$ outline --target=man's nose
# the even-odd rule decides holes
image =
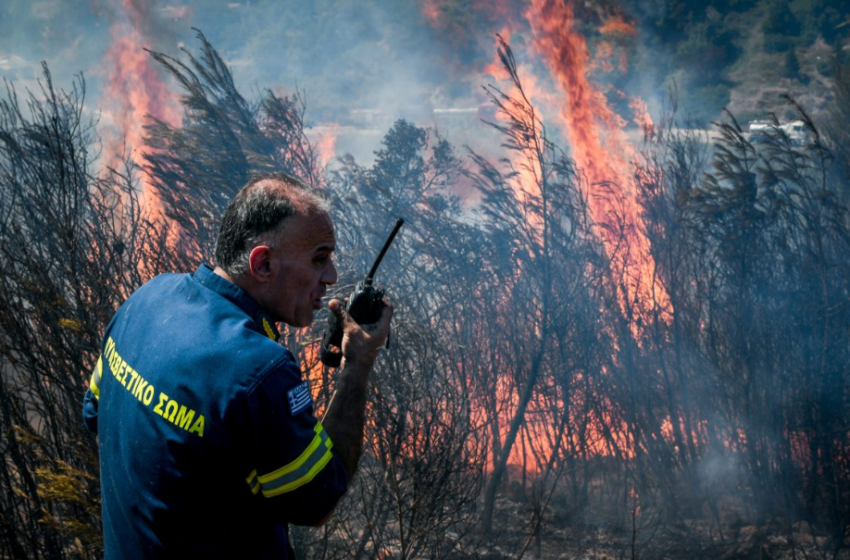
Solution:
[[[333,285],[337,283],[338,277],[337,271],[333,259],[329,259],[329,266],[322,275],[321,282],[326,285]]]

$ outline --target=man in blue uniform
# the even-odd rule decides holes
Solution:
[[[314,417],[310,391],[292,354],[280,345],[276,321],[299,327],[308,326],[337,275],[332,258],[336,240],[324,195],[285,175],[271,175],[252,181],[237,194],[225,212],[216,246],[216,269],[203,265],[193,274],[162,274],[141,287],[122,305],[109,324],[84,403],[84,421],[99,437],[105,557],[110,558],[290,558],[287,524],[316,525],[326,520],[347,488],[361,455],[367,383],[372,366],[388,335],[393,308],[388,304],[378,324],[362,326],[344,316],[343,361],[333,398],[321,423]],[[332,312],[343,315],[339,301],[330,302]]]

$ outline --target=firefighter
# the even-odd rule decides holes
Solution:
[[[322,193],[286,175],[274,174],[255,179],[239,191],[225,212],[215,250],[216,269],[203,264],[192,274],[165,274],[152,279],[129,297],[109,323],[83,405],[84,422],[99,438],[105,558],[292,558],[287,525],[320,525],[330,516],[355,470],[361,454],[367,382],[376,357],[386,341],[393,309],[389,302],[377,324],[361,326],[343,314],[339,301],[330,301],[330,308],[344,321],[343,360],[334,395],[321,422],[314,416],[311,392],[293,355],[279,343],[278,321],[300,328],[310,325],[328,286],[338,281],[333,259],[335,239],[327,200]]]

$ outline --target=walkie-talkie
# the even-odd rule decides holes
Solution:
[[[394,228],[364,280],[358,283],[349,297],[345,310],[358,324],[363,325],[376,323],[380,319],[384,306],[383,299],[385,291],[373,287],[373,278],[382,260],[404,222],[400,217]],[[331,311],[328,318],[328,328],[323,336],[320,354],[321,362],[330,367],[339,367],[342,359],[342,354],[331,349],[333,347],[341,348],[343,336],[343,322]],[[389,345],[389,337],[386,344]]]

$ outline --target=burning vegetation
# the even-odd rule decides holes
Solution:
[[[348,497],[324,528],[292,530],[299,558],[720,558],[847,557],[850,546],[850,220],[847,206],[847,70],[836,73],[836,100],[827,137],[793,101],[791,106],[810,133],[811,142],[799,147],[777,126],[767,128],[756,145],[730,113],[713,140],[688,128],[674,110],[654,123],[640,100],[630,101],[647,139],[638,150],[625,138],[622,121],[591,82],[587,46],[575,27],[573,5],[539,0],[528,8],[535,48],[555,79],[568,153],[545,125],[510,46],[500,39],[497,52],[505,87],[487,87],[505,152],[497,159],[471,149],[463,155],[436,132],[399,120],[387,132],[369,167],[345,155],[326,168],[333,132],[316,144],[305,127],[303,97],[265,92],[252,101],[241,96],[225,63],[200,33],[200,54],[180,60],[156,52],[153,57],[181,86],[182,118],[149,118],[144,129],[145,149],[98,173],[94,124],[84,119],[82,77],[68,93],[54,86],[45,65],[41,91],[19,98],[11,87],[0,104],[0,424],[2,431],[0,557],[95,558],[100,553],[97,446],[79,418],[80,403],[105,325],[124,297],[155,273],[192,269],[210,258],[218,221],[226,203],[253,173],[280,169],[326,189],[335,202],[340,276],[337,293],[347,294],[369,264],[396,215],[408,222],[379,273],[397,305],[393,349],[380,360],[373,378],[365,456]],[[302,360],[319,410],[327,404],[335,378],[317,359],[324,316],[312,328],[286,331],[284,343]],[[619,14],[605,13],[600,31],[610,42],[635,31]],[[470,207],[456,195],[459,186],[480,192],[480,202]],[[142,180],[162,205],[140,204]],[[443,16],[438,2],[428,2],[426,14],[436,22]]]

